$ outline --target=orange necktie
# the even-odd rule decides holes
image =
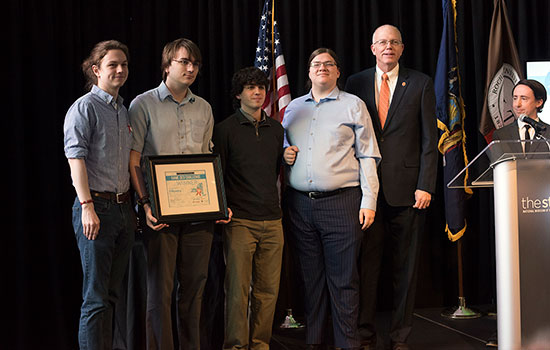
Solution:
[[[383,129],[386,120],[389,108],[389,104],[390,94],[388,82],[388,76],[385,72],[382,76],[381,88],[380,89],[378,110],[381,126]]]

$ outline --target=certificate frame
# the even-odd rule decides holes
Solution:
[[[218,154],[186,154],[184,155],[165,155],[145,157],[146,181],[150,196],[152,211],[159,223],[169,223],[227,219],[228,211],[220,159]]]

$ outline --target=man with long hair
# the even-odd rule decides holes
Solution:
[[[128,167],[132,134],[127,111],[118,92],[128,78],[128,47],[117,41],[111,40],[98,43],[81,66],[87,79],[86,86],[90,91],[75,102],[67,112],[64,127],[64,150],[70,166],[72,180],[77,194],[73,207],[73,226],[80,253],[83,273],[83,301],[81,309],[79,332],[80,349],[112,349],[113,308],[119,296],[119,290],[125,273],[134,239],[135,216],[131,207],[129,190],[130,178]]]

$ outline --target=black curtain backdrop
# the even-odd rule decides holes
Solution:
[[[230,79],[235,70],[253,63],[263,0],[127,1],[118,0],[77,1],[73,0],[23,1],[10,0],[4,6],[5,63],[4,68],[6,98],[3,102],[7,126],[4,132],[8,152],[5,166],[7,194],[4,198],[6,228],[2,240],[3,277],[2,294],[7,306],[2,313],[2,349],[75,349],[81,294],[81,268],[71,223],[71,205],[75,195],[63,149],[63,123],[66,110],[84,92],[80,64],[96,42],[116,38],[128,45],[130,50],[130,76],[121,93],[127,106],[136,95],[160,84],[160,52],[165,43],[180,37],[188,38],[198,43],[203,55],[203,68],[192,90],[212,104],[216,122],[231,114]],[[402,0],[366,1],[276,0],[276,10],[292,96],[296,97],[306,93],[307,58],[314,49],[324,46],[334,49],[342,61],[342,83],[349,75],[374,64],[370,43],[373,30],[381,24],[390,23],[401,29],[406,47],[400,64],[434,76],[442,27],[441,2],[437,0],[406,1]],[[493,0],[458,0],[458,41],[463,94],[466,105],[466,128],[468,155],[471,160],[486,144],[478,131],[479,117],[483,102],[489,30],[493,7]],[[442,194],[443,184],[440,179],[435,201],[429,210],[429,221],[424,240],[418,287],[417,307],[443,307],[457,304],[456,244],[446,238]],[[495,299],[492,190],[475,190],[468,204],[468,229],[463,239],[464,279],[465,294],[469,304],[491,304]],[[505,0],[522,63],[532,60],[550,60],[550,9],[548,0]],[[284,272],[278,313],[275,322],[280,322],[285,307],[293,306],[296,296],[287,266]],[[381,307],[387,306],[389,301],[381,297]]]

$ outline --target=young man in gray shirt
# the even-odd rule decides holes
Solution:
[[[177,321],[179,348],[187,350],[200,349],[199,323],[203,293],[207,275],[214,225],[212,221],[159,224],[152,213],[140,163],[143,156],[177,154],[210,153],[212,146],[211,140],[213,125],[213,119],[211,107],[208,102],[192,93],[189,87],[196,79],[201,65],[201,53],[196,44],[187,39],[182,38],[166,44],[163,51],[161,64],[163,79],[159,86],[136,97],[129,106],[130,120],[134,133],[132,149],[130,156],[130,171],[133,185],[139,197],[138,203],[143,207],[144,216],[144,242],[147,260],[147,305],[146,326],[147,348],[169,350],[174,348],[172,332],[171,299],[174,283],[174,273],[178,282],[176,299],[177,303]]]

